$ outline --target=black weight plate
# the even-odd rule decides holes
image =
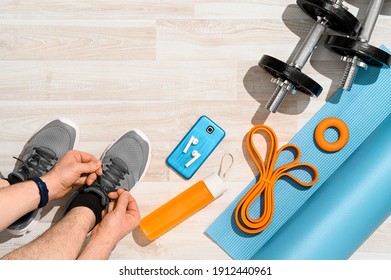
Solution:
[[[264,55],[259,62],[258,65],[276,78],[282,78],[283,80],[287,80],[294,84],[297,90],[298,90],[309,95],[318,97],[322,93],[323,88],[311,78],[304,74],[299,70],[273,57],[266,55]]]
[[[358,32],[360,28],[360,24],[359,20],[345,9],[341,7],[336,7],[332,1],[326,0],[297,0],[297,5],[308,15],[315,20],[318,20],[318,17],[323,17],[327,19],[329,23],[329,28],[337,32],[347,35],[351,36],[355,36]]]
[[[380,49],[368,44],[354,39],[341,36],[329,35],[327,38],[325,45],[326,48],[342,56],[349,56],[351,57],[356,56],[360,58],[364,62],[369,65],[380,67],[387,65],[387,66],[391,66],[391,56],[386,52]]]

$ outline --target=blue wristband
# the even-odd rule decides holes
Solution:
[[[38,177],[32,177],[31,180],[35,182],[39,190],[40,196],[40,201],[38,207],[38,208],[42,208],[43,207],[48,203],[49,197],[48,192],[49,194],[49,192],[45,183]]]

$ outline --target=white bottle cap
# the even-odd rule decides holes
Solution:
[[[207,177],[203,180],[205,184],[215,199],[222,195],[226,190],[225,184],[224,183],[220,176],[219,177],[217,173],[213,173]]]

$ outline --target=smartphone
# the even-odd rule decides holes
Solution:
[[[186,179],[190,179],[205,161],[225,136],[225,131],[219,126],[206,116],[201,116],[166,159],[166,163],[179,174]]]

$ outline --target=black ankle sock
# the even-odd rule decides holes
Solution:
[[[82,192],[77,195],[72,201],[66,211],[66,213],[70,211],[71,209],[76,207],[81,206],[87,207],[92,210],[95,215],[96,219],[95,225],[99,223],[102,219],[101,215],[102,211],[105,207],[101,205],[101,200],[100,196],[92,192],[84,193]]]
[[[9,174],[7,178],[3,178],[8,181],[10,185],[16,184],[22,182],[20,179],[15,176],[14,176],[11,174]]]

